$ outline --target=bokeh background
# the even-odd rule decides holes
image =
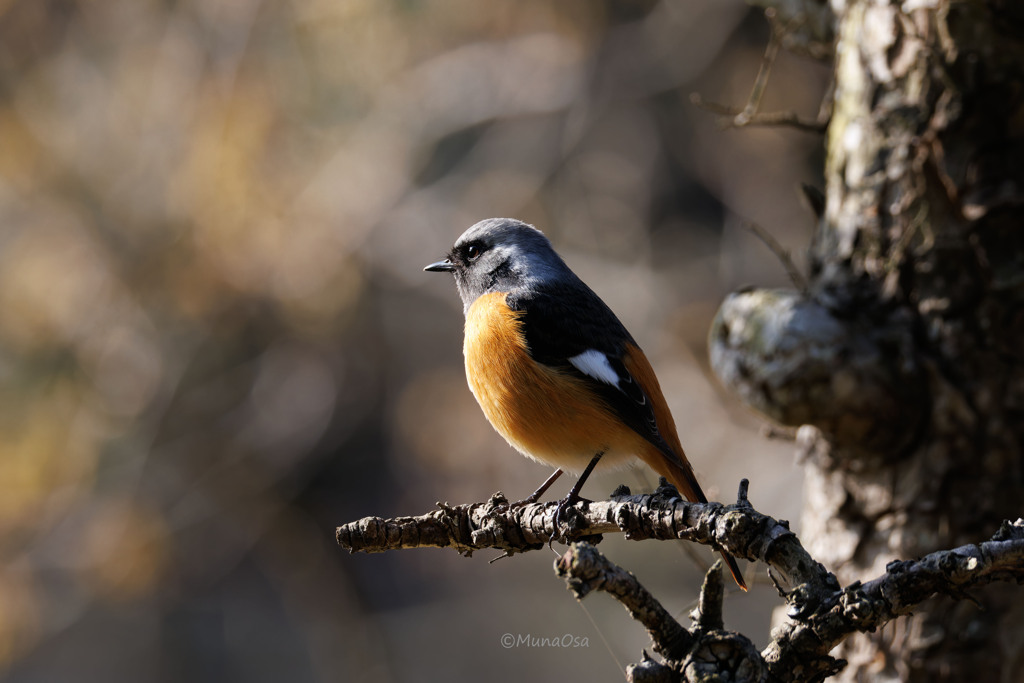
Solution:
[[[607,595],[577,604],[554,574],[549,550],[494,562],[438,549],[352,557],[334,546],[334,526],[363,516],[419,514],[438,502],[480,502],[499,488],[514,499],[530,493],[550,472],[514,453],[486,424],[465,385],[461,363],[461,306],[449,276],[423,273],[468,225],[488,216],[515,216],[543,228],[572,267],[614,308],[653,359],[691,458],[711,498],[732,500],[740,477],[750,477],[752,502],[777,518],[799,515],[801,481],[792,443],[764,438],[760,422],[719,391],[707,367],[705,334],[723,295],[745,284],[787,284],[780,262],[741,225],[753,218],[801,258],[814,221],[799,199],[799,183],[820,184],[821,137],[782,129],[723,129],[717,117],[690,104],[690,94],[742,107],[770,35],[764,15],[737,0],[598,1],[594,0],[1,0],[0,5],[0,681],[247,681],[622,680],[622,665],[639,659],[647,636]],[[681,619],[691,609],[708,549],[607,538],[603,551],[633,572]],[[829,75],[826,66],[781,54],[763,105],[815,117]],[[758,570],[759,584],[749,596],[729,594],[726,623],[764,644],[775,595]],[[621,482],[641,491],[654,486],[652,474],[638,470],[596,476],[583,494],[601,498]],[[585,647],[502,647],[504,635],[586,639]]]

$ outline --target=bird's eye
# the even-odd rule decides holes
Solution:
[[[466,255],[469,260],[474,260],[479,257],[482,252],[481,248],[478,245],[472,244],[467,246],[465,251]]]

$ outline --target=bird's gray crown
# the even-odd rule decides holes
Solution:
[[[508,218],[492,218],[478,222],[460,236],[448,256],[447,262],[455,276],[456,284],[466,311],[479,296],[491,292],[522,292],[576,278],[552,247],[550,242],[541,231],[521,221]]]

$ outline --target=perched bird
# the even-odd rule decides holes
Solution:
[[[515,219],[491,218],[475,224],[459,237],[445,260],[425,266],[427,272],[451,272],[464,305],[465,321],[464,357],[469,386],[490,423],[518,452],[557,469],[533,495],[521,502],[535,502],[565,470],[582,474],[556,512],[556,525],[564,507],[577,503],[582,485],[597,464],[621,467],[637,458],[672,483],[689,501],[707,502],[680,443],[671,413],[649,361],[615,314],[562,260],[541,231]],[[735,559],[723,550],[722,554],[738,586],[747,589]]]

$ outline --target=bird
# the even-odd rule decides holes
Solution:
[[[458,238],[445,259],[425,266],[424,271],[452,273],[465,310],[464,357],[468,385],[491,425],[512,447],[528,457],[556,470],[532,495],[514,505],[536,502],[565,470],[580,475],[555,513],[556,528],[563,510],[579,501],[582,486],[595,467],[622,467],[638,459],[674,485],[690,502],[707,502],[681,444],[671,413],[651,364],[630,333],[603,300],[571,270],[539,229],[513,218],[490,218],[474,224]],[[739,588],[747,589],[735,559],[722,548],[721,554]]]

